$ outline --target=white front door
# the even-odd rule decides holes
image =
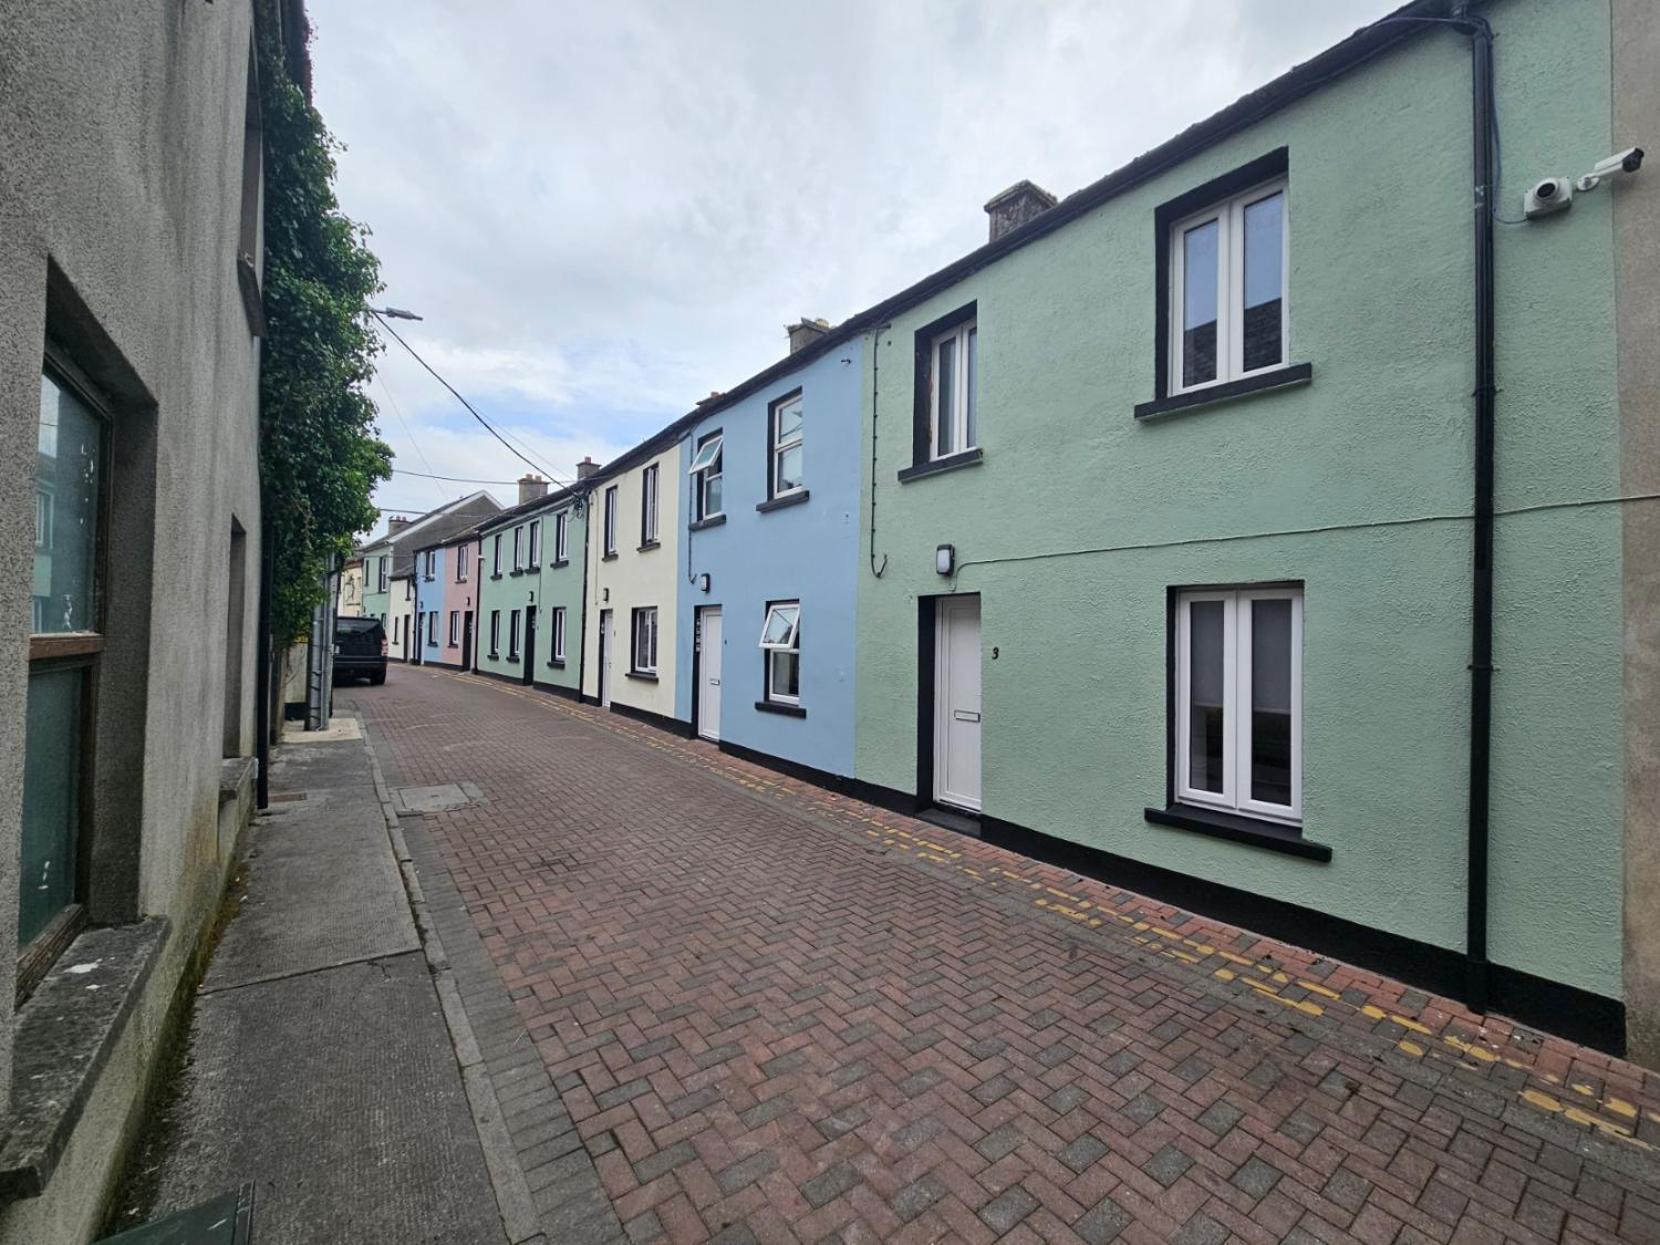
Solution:
[[[598,679],[600,704],[609,709],[611,702],[611,673],[612,651],[614,646],[613,625],[613,610],[600,610]]]
[[[720,713],[722,657],[722,615],[720,607],[706,607],[701,612],[701,626],[699,660],[698,734],[712,742],[720,739]]]
[[[941,803],[979,812],[981,805],[981,685],[980,602],[978,596],[944,597],[938,601],[936,622],[934,798]]]

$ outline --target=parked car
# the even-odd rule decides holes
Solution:
[[[384,684],[386,676],[388,644],[383,624],[377,617],[338,617],[336,621],[334,671],[336,680],[351,678],[366,678],[374,685]]]

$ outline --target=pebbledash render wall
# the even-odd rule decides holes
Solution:
[[[685,441],[686,417],[585,481],[589,488],[586,557],[587,580],[581,694],[587,700],[601,698],[601,623],[610,611],[609,701],[613,709],[680,731],[687,723],[676,716],[678,624],[685,581],[683,497],[688,460]],[[657,609],[657,671],[648,675],[633,669],[631,631],[636,610]],[[658,480],[658,533],[656,543],[642,542],[642,488],[646,470],[655,467]],[[609,557],[604,549],[605,496],[612,487],[617,490],[616,552]]]
[[[476,641],[476,606],[478,591],[478,559],[480,543],[475,535],[443,545],[442,553],[446,568],[443,576],[438,653],[427,659],[436,664],[465,669],[470,663],[467,635],[468,620],[473,619],[473,635]],[[453,643],[451,639],[450,618],[452,614],[457,618]]]
[[[216,909],[251,799],[260,501],[257,472],[259,343],[238,285],[245,121],[254,5],[63,5],[44,0],[15,0],[0,8],[0,366],[0,792],[0,1098],[7,1102],[0,1242],[41,1245],[87,1241],[99,1226],[125,1144],[134,1134],[180,982]],[[82,833],[90,838],[85,902],[93,928],[61,953],[56,972],[88,961],[91,938],[112,958],[90,975],[58,980],[104,984],[101,993],[69,992],[88,1002],[120,993],[122,1006],[98,1053],[99,1021],[57,1019],[46,1048],[28,1050],[31,1016],[65,1006],[70,994],[52,994],[53,974],[14,1012],[30,609],[43,348],[49,339],[112,407],[104,469],[110,486],[104,651],[95,660],[96,708],[88,718],[96,763]],[[43,1151],[45,1119],[63,1122],[62,1148]],[[105,978],[114,960],[148,966],[148,972]],[[18,1194],[26,1166],[45,1186],[33,1197]],[[241,558],[242,608],[235,608],[230,565]],[[240,625],[241,643],[228,643],[227,618]]]
[[[1325,914],[1455,953],[1464,948],[1473,460],[1471,62],[1468,38],[1434,26],[903,311],[867,339],[865,396],[864,509],[885,574],[860,567],[856,778],[913,797],[918,790],[919,597],[977,592],[982,608],[984,815],[1129,862]],[[1490,955],[1494,963],[1610,1001],[1622,1000],[1622,544],[1620,407],[1615,389],[1613,207],[1655,202],[1660,173],[1577,197],[1569,213],[1524,227],[1497,227],[1498,507],[1492,798]],[[1290,581],[1304,585],[1302,834],[1332,849],[1326,864],[1151,823],[1142,811],[1167,804],[1167,593],[1174,587]],[[1280,147],[1289,159],[1289,362],[1313,365],[1310,384],[1150,420],[1131,413],[1155,394],[1155,208]],[[1505,182],[1498,210],[1517,217],[1525,182],[1570,173],[1652,135],[1611,131],[1609,5],[1516,1],[1481,6],[1494,25]],[[914,331],[973,300],[978,305],[980,464],[900,484],[911,457]],[[957,573],[935,573],[935,547],[955,544]]]
[[[415,550],[413,561],[413,577],[416,589],[416,636],[415,655],[422,664],[442,661],[447,636],[444,629],[444,600],[446,579],[453,571],[449,551],[440,546]],[[431,558],[430,577],[428,563],[429,553]]]

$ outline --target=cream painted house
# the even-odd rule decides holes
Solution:
[[[687,591],[683,552],[686,417],[603,468],[590,481],[586,550],[587,587],[582,682],[583,699],[684,734],[690,725],[676,716],[677,669],[675,661],[680,594]]]

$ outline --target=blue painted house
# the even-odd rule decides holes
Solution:
[[[831,343],[824,322],[805,321],[789,328],[792,356],[704,406],[688,437],[680,521],[687,531],[676,645],[678,668],[691,674],[678,680],[676,716],[728,752],[828,779],[848,779],[854,769],[856,593],[860,553],[862,338]]]
[[[444,629],[445,569],[447,558],[454,555],[441,545],[417,549],[413,568],[416,596],[415,660],[419,664],[446,662],[445,645],[447,637]]]

